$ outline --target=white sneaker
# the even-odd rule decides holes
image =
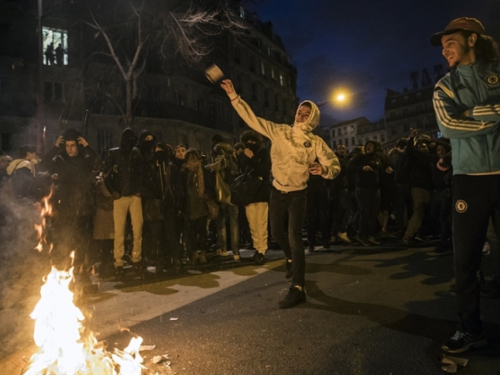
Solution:
[[[338,239],[339,239],[343,242],[349,244],[351,243],[351,241],[348,236],[346,232],[338,232],[337,235]]]

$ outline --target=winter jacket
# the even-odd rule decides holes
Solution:
[[[93,172],[99,158],[96,152],[87,146],[80,151],[77,156],[69,157],[65,151],[58,147],[53,147],[46,155],[44,159],[49,173],[52,175],[57,174],[57,179],[55,180],[55,190],[52,198],[53,206],[60,216],[90,216],[95,213],[94,198],[94,188],[93,190],[95,175]]]
[[[354,172],[355,179],[354,184],[355,188],[367,188],[378,189],[379,187],[380,174],[382,173],[382,165],[380,160],[376,157],[375,152],[371,154],[360,154],[354,157],[350,162],[348,166],[349,169]],[[369,165],[372,169],[371,171],[367,171],[363,170],[363,166]]]
[[[252,171],[251,173],[256,177],[262,180],[261,186],[254,196],[250,200],[248,203],[267,202],[269,201],[270,191],[270,185],[269,180],[271,165],[270,152],[265,148],[260,148],[254,155],[252,158],[248,158],[246,155],[242,154],[240,167],[243,172],[248,171]]]
[[[309,176],[309,165],[317,159],[323,168],[323,178],[332,179],[340,173],[340,165],[335,154],[320,137],[312,134],[313,129],[319,124],[320,112],[317,106],[312,101],[306,101],[300,104],[309,103],[312,107],[310,115],[307,121],[302,123],[297,122],[292,126],[285,124],[277,124],[258,117],[255,114],[246,102],[234,92],[229,97],[233,106],[241,118],[246,122],[249,127],[270,139],[272,144],[270,152],[272,163],[273,186],[280,191],[288,192],[306,189]]]
[[[144,164],[140,150],[134,147],[131,151],[122,152],[119,147],[110,149],[104,163],[104,168],[106,186],[111,193],[118,192],[120,196],[129,196],[141,193],[141,190]]]
[[[453,156],[453,174],[488,174],[500,172],[500,67],[498,63],[486,63],[478,60],[470,65],[460,65],[454,68],[437,83],[434,90],[433,102],[440,130],[446,138],[450,138]],[[463,114],[468,109],[471,113],[470,118],[463,118]]]

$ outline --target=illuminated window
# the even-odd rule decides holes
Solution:
[[[64,65],[68,65],[68,36],[66,30],[44,27],[43,28],[43,49],[44,53],[43,60],[44,65],[56,65],[60,66]]]

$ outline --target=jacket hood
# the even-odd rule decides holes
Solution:
[[[297,108],[297,114],[300,107],[306,103],[308,103],[311,107],[311,112],[307,121],[302,123],[294,122],[294,128],[298,128],[305,132],[311,132],[319,125],[320,117],[320,111],[317,105],[313,102],[309,100],[304,100],[306,101],[301,102]]]
[[[120,149],[123,151],[131,151],[135,145],[137,138],[134,131],[130,128],[126,128],[122,133],[122,135],[120,143]]]
[[[22,159],[16,159],[11,162],[7,168],[7,173],[8,175],[12,175],[15,170],[23,168],[27,168],[30,172],[34,172],[32,163],[28,160]]]
[[[155,144],[156,138],[151,131],[147,130],[143,130],[139,135],[137,145],[143,155],[153,152],[153,148]],[[150,142],[145,140],[147,136],[152,136],[153,138]]]

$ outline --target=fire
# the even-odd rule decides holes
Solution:
[[[38,375],[42,374],[87,375],[95,374],[104,375],[140,375],[143,367],[141,364],[143,360],[139,353],[139,348],[143,339],[139,337],[132,339],[128,347],[122,351],[116,349],[113,354],[109,353],[100,345],[92,332],[85,329],[85,318],[81,310],[74,305],[73,298],[69,285],[73,278],[73,268],[68,271],[59,271],[53,267],[41,289],[41,298],[31,315],[35,321],[34,341],[39,348],[38,352],[31,357],[29,369],[23,375]]]
[[[53,212],[49,201],[53,194],[53,190],[51,188],[50,194],[42,199],[41,211],[40,214],[41,220],[41,224],[35,224],[34,226],[37,233],[39,242],[35,248],[37,250],[40,252],[43,251],[43,246],[47,243],[45,234],[46,228],[46,223],[47,217],[51,217]],[[49,253],[52,249],[52,243],[49,249]]]
[[[140,375],[143,368],[142,364],[143,360],[138,352],[143,338],[137,337],[132,339],[128,347],[122,351],[117,349],[112,353],[107,352],[105,347],[97,341],[92,331],[86,328],[84,314],[74,303],[74,296],[69,284],[74,280],[73,267],[69,271],[59,270],[52,266],[52,271],[44,278],[45,282],[40,291],[41,297],[31,315],[35,321],[34,340],[39,349],[31,358],[29,366],[23,375]],[[46,227],[46,218],[52,216],[52,208],[49,201],[53,191],[43,199],[41,210],[41,225],[34,225],[38,233],[39,244],[34,248],[41,252],[47,242],[45,233]],[[70,256],[74,260],[74,252]],[[53,248],[51,243],[49,251]]]

